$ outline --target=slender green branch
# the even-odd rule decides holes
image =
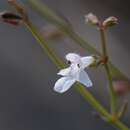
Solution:
[[[40,33],[37,29],[37,28],[34,27],[31,22],[27,21],[29,22],[25,23],[26,26],[30,31],[33,35],[40,45],[42,47],[49,57],[53,62],[53,63],[57,65],[58,68],[63,68],[64,66],[61,60],[59,60],[54,52],[51,48],[49,48],[47,44],[49,44],[44,40],[43,39],[42,33],[41,35]]]
[[[121,118],[125,113],[127,109],[128,105],[128,101],[124,101],[122,107],[121,107],[119,112],[118,113],[118,117]]]
[[[107,77],[109,85],[109,92],[110,96],[111,100],[110,98],[111,102],[111,111],[114,115],[116,112],[116,95],[114,91],[112,81],[112,77],[110,71],[110,69],[107,63],[106,65],[104,65],[107,75]]]
[[[109,85],[109,90],[111,105],[111,111],[114,115],[116,111],[116,96],[113,88],[112,77],[108,63],[106,62],[104,65],[106,72]],[[100,30],[101,44],[102,56],[105,58],[109,57],[108,56],[106,48],[105,33],[103,27],[100,27],[99,32]]]
[[[105,35],[103,27],[99,27],[100,34],[101,40],[101,46],[102,56],[106,57],[107,56],[106,43],[105,39]]]
[[[110,115],[97,101],[89,91],[84,87],[80,84],[76,86],[76,88],[78,91],[84,98],[85,99],[99,112],[100,112],[100,113],[104,118],[105,116],[105,120],[112,125],[120,130],[130,130],[130,129],[121,122],[120,121],[115,119],[114,121],[113,116]]]

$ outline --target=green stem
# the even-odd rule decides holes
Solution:
[[[63,68],[64,66],[61,60],[59,60],[54,52],[51,48],[49,48],[47,44],[48,44],[44,39],[43,41],[43,36],[42,35],[33,24],[29,21],[25,22],[25,24],[28,29],[32,34],[38,42],[40,45],[42,47],[49,57],[53,62],[53,63],[57,65],[58,68]]]
[[[120,130],[130,130],[130,129],[121,122],[117,120],[115,121],[113,121],[113,119],[111,115],[112,114],[109,114],[105,108],[96,100],[93,96],[85,87],[78,83],[77,83],[76,87],[75,85],[77,91],[82,95],[85,99],[86,100],[102,115],[105,119],[108,122],[113,125]],[[25,24],[27,28],[33,35],[39,43],[41,46],[45,51],[50,58],[55,64],[57,66],[60,68],[66,67],[65,66],[65,65],[56,55],[52,49],[50,49],[46,41],[43,36],[39,33],[38,29],[30,22],[25,22]]]
[[[102,26],[100,30],[99,28],[101,40],[101,46],[102,54],[105,58],[107,55],[106,45],[105,36],[104,29],[102,29]]]
[[[113,121],[113,125],[120,130],[130,130],[128,127],[118,120],[114,122]]]
[[[100,113],[104,118],[105,116],[105,121],[109,123],[120,130],[130,130],[128,127],[118,120],[113,120],[113,116],[110,115],[97,101],[89,91],[84,87],[80,84],[79,83],[76,87],[76,88],[78,91],[84,98],[85,99]]]
[[[105,63],[104,65],[106,72],[109,85],[109,90],[111,105],[111,111],[113,115],[116,113],[116,96],[113,88],[112,77],[109,66],[108,67],[108,63]],[[98,30],[100,30],[101,44],[102,56],[105,58],[108,56],[106,48],[106,44],[105,37],[104,29],[102,27]]]
[[[118,113],[118,117],[121,118],[125,113],[127,109],[128,105],[128,101],[124,101],[121,108],[120,107],[120,111]]]
[[[116,113],[116,95],[113,88],[112,77],[110,71],[110,69],[107,63],[106,65],[104,65],[107,75],[107,77],[109,85],[109,92],[110,96],[111,100],[110,98],[111,102],[111,111],[113,115]]]

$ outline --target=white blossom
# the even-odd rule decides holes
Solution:
[[[55,91],[59,93],[64,93],[66,91],[77,81],[81,83],[87,87],[91,87],[92,85],[92,83],[88,75],[85,71],[84,69],[93,63],[95,60],[93,56],[90,56],[82,57],[77,54],[73,53],[70,53],[66,55],[66,60],[70,62],[70,66],[67,68],[63,69],[58,72],[58,75],[64,76],[62,77],[58,80],[56,82],[54,88]]]

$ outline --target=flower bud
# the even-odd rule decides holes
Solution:
[[[126,94],[130,91],[130,81],[129,81],[125,79],[114,79],[113,81],[113,85],[115,93],[120,96],[122,96]]]
[[[14,25],[18,25],[22,19],[22,17],[18,15],[11,12],[5,11],[3,12],[1,12],[0,15],[0,21],[2,21],[2,22]]]
[[[113,26],[118,24],[118,19],[116,17],[110,16],[112,17],[109,17],[105,20],[104,20],[103,24],[104,28],[112,27]]]
[[[95,14],[90,13],[89,14],[85,16],[85,20],[86,22],[91,24],[94,25],[98,25],[99,24],[99,20],[98,20],[97,16],[93,15]]]

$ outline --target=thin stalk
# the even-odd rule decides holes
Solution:
[[[122,107],[121,107],[119,112],[118,113],[118,117],[121,118],[125,113],[128,107],[128,101],[124,101]]]
[[[48,44],[44,39],[43,41],[43,36],[42,35],[37,29],[33,24],[32,26],[32,23],[28,21],[28,22],[25,23],[25,24],[28,29],[32,34],[36,40],[37,40],[40,45],[44,50],[52,61],[53,61],[53,63],[57,65],[58,68],[63,68],[64,66],[61,60],[59,60],[54,52],[51,48],[49,48],[47,44]]]
[[[41,2],[38,0],[28,0],[27,2],[40,14],[49,22],[61,28],[66,35],[68,36],[78,44],[84,49],[88,52],[92,54],[101,55],[101,53],[94,48],[91,44],[92,43],[90,43],[85,40],[70,27],[69,24],[66,23],[64,19],[59,16],[55,13],[42,2]],[[111,73],[113,76],[123,78],[128,79],[120,70],[111,63],[109,61],[109,65],[111,69]]]
[[[112,77],[110,71],[110,69],[107,63],[106,65],[104,65],[106,72],[109,86],[109,90],[111,105],[111,111],[113,115],[115,114],[116,114],[116,95],[113,88]],[[115,115],[115,116],[116,116],[116,115]]]
[[[105,70],[106,72],[109,85],[109,91],[110,97],[111,107],[111,111],[113,115],[116,113],[116,96],[113,88],[112,77],[108,63],[106,62],[104,65]],[[104,29],[102,28],[99,29],[100,33],[101,41],[101,45],[102,55],[104,58],[108,56],[106,48],[106,44],[105,37]]]
[[[99,28],[101,40],[101,48],[102,54],[101,52],[102,56],[106,57],[107,55],[106,45],[105,36],[104,30],[101,26],[101,29],[99,26],[100,30]]]
[[[114,120],[113,117],[114,116],[110,116],[112,115],[108,113],[97,101],[89,91],[84,87],[80,84],[76,86],[76,88],[78,91],[84,98],[85,99],[100,113],[104,118],[105,116],[105,121],[109,123],[114,126],[114,127],[119,129],[120,130],[130,130],[127,126],[118,120]]]
[[[84,99],[88,101],[92,106],[93,107],[104,117],[106,121],[110,123],[110,124],[114,126],[120,130],[130,130],[130,129],[121,122],[117,120],[115,121],[113,121],[113,119],[111,115],[112,114],[109,114],[105,108],[97,101],[94,97],[85,87],[78,83],[77,83],[75,87],[76,87],[76,89],[84,98]],[[30,22],[25,22],[25,24],[27,28],[33,35],[39,43],[43,49],[44,49],[46,53],[55,64],[57,66],[60,68],[66,67],[65,66],[65,65],[56,55],[52,49],[50,49],[46,41],[43,36],[39,33],[38,29]]]

